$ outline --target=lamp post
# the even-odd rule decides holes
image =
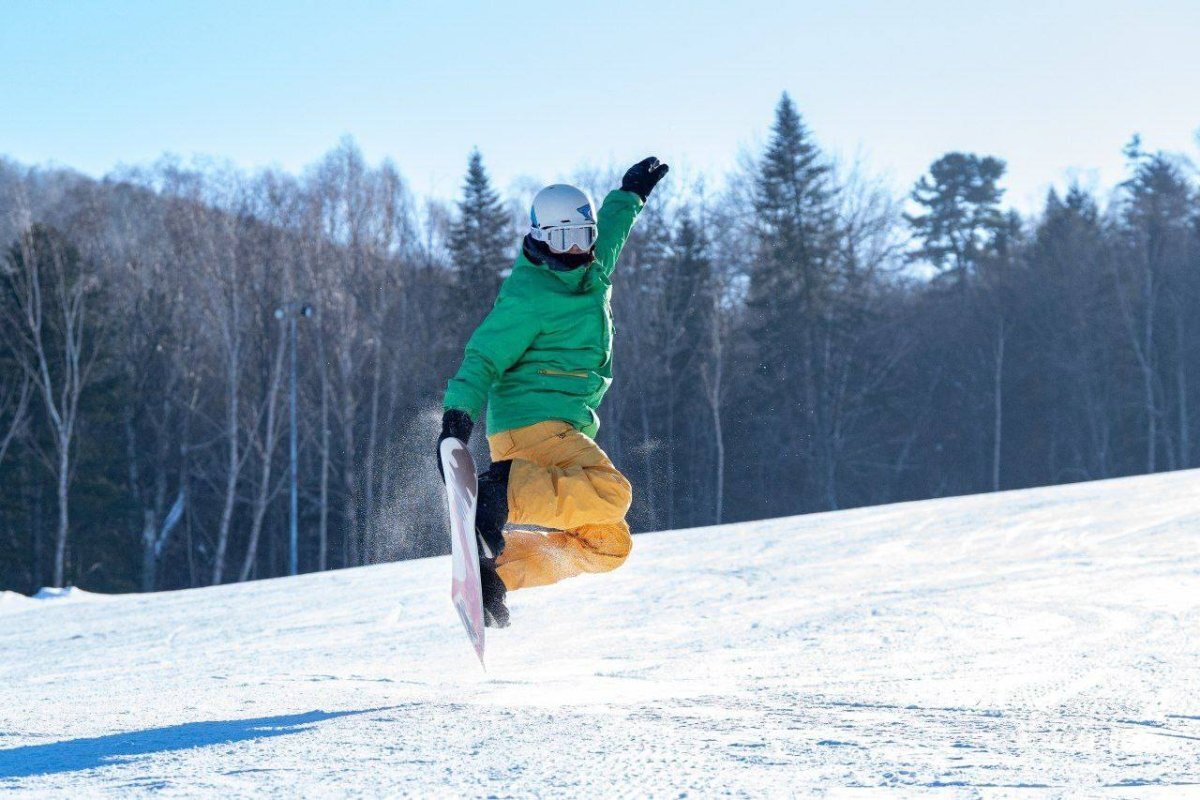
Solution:
[[[289,449],[290,475],[289,553],[289,575],[298,575],[298,476],[297,453],[297,322],[300,317],[308,318],[313,315],[313,306],[295,301],[288,301],[275,310],[275,317],[280,320],[287,318],[290,354],[289,403],[290,424]]]

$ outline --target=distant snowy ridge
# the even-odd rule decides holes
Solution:
[[[0,615],[0,792],[8,796],[583,796],[837,796],[885,787],[940,797],[1180,796],[1200,783],[1200,470],[1021,491],[945,499],[638,536],[628,565],[613,573],[512,594],[513,628],[488,634],[486,674],[481,671],[449,601],[450,569],[445,557],[179,592],[106,597],[104,602],[62,602],[3,596],[0,603],[36,610]]]

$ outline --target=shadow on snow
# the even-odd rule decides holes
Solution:
[[[160,728],[112,734],[93,738],[81,738],[0,750],[0,779],[27,777],[77,771],[125,763],[137,756],[287,735],[305,731],[312,724],[335,718],[387,710],[383,707],[339,712],[313,711],[301,714],[233,720],[195,722]]]

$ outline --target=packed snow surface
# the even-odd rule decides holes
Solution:
[[[1200,781],[1200,472],[1192,472],[924,502],[640,536],[629,563],[619,571],[510,595],[514,626],[488,635],[487,673],[481,669],[449,601],[450,566],[444,558],[164,594],[34,600],[5,596],[0,606],[0,796],[633,796],[859,796],[898,788],[903,796],[1180,796]]]

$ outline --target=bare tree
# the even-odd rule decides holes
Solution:
[[[77,249],[54,229],[35,224],[20,235],[17,245],[10,251],[4,276],[5,299],[3,320],[6,336],[14,343],[10,350],[41,398],[53,445],[53,456],[46,459],[55,478],[58,512],[52,582],[56,587],[64,584],[70,520],[69,491],[74,474],[71,461],[79,422],[80,398],[91,379],[98,351],[88,312],[87,297],[99,288],[98,276],[82,259]]]
[[[701,356],[700,373],[704,400],[711,422],[714,453],[713,486],[713,524],[720,524],[724,519],[726,455],[723,415],[727,396],[726,374],[730,332],[729,287],[722,282],[717,282],[711,289],[707,298],[712,307],[710,311],[707,341],[701,344],[706,347]]]
[[[225,463],[223,496],[211,569],[211,582],[218,585],[224,580],[229,541],[237,499],[239,478],[250,450],[241,448],[242,380],[244,340],[243,319],[243,305],[239,290],[241,272],[228,219],[214,218],[211,225],[196,231],[196,244],[201,246],[201,262],[196,266],[205,272],[203,297],[211,327],[217,334],[220,346],[218,374],[224,385],[224,417]],[[203,209],[193,208],[192,215],[197,229],[205,222]]]
[[[269,504],[281,488],[272,482],[274,456],[283,431],[282,416],[278,414],[280,390],[283,384],[284,364],[287,338],[281,334],[275,346],[275,352],[265,377],[267,388],[260,407],[249,417],[247,438],[259,459],[259,475],[251,506],[251,524],[248,543],[239,576],[241,582],[249,579],[257,557],[259,542]]]

